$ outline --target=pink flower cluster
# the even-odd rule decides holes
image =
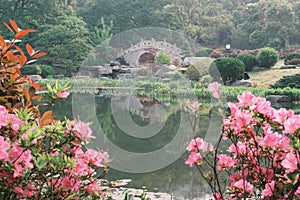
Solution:
[[[1,188],[5,188],[13,196],[18,199],[31,198],[39,199],[49,189],[51,194],[56,195],[55,198],[66,198],[71,195],[78,199],[84,193],[98,195],[103,193],[101,186],[94,177],[101,167],[106,174],[106,167],[110,161],[108,151],[98,151],[91,149],[84,150],[84,145],[94,138],[92,131],[88,124],[80,121],[67,122],[67,127],[62,126],[61,121],[56,125],[43,127],[39,127],[34,121],[25,123],[14,114],[9,113],[5,107],[0,106],[0,174]],[[43,176],[42,180],[39,175]]]
[[[189,158],[186,160],[185,164],[189,165],[191,168],[193,165],[193,164],[197,165],[201,164],[202,160],[202,156],[201,153],[209,152],[213,152],[214,150],[213,144],[205,142],[202,138],[196,138],[192,140],[186,149],[189,153],[190,152]]]
[[[231,142],[227,150],[228,154],[219,154],[215,155],[216,161],[216,165],[211,165],[220,173],[224,171],[230,174],[229,179],[229,184],[226,191],[223,191],[213,188],[215,199],[225,199],[225,194],[230,195],[226,199],[253,198],[258,199],[290,199],[293,197],[299,198],[300,192],[300,181],[299,177],[300,169],[300,156],[299,152],[300,146],[300,115],[296,115],[293,111],[282,108],[278,110],[272,108],[270,103],[265,98],[254,96],[249,92],[245,92],[238,96],[238,103],[228,103],[230,114],[223,119],[223,131],[221,137],[226,143]],[[191,153],[186,163],[191,166],[194,164],[201,165],[204,159],[197,154],[201,148],[201,144],[205,143],[201,138],[197,138],[197,140],[193,139],[191,143],[187,148]],[[212,177],[218,178],[218,173]],[[215,152],[219,152],[217,148]]]
[[[9,125],[13,131],[18,132],[20,126],[24,125],[24,122],[19,119],[15,114],[9,114],[5,107],[0,105],[0,128],[4,127]]]
[[[221,85],[221,84],[217,82],[213,82],[213,83],[208,84],[208,89],[212,94],[214,98],[219,99],[220,95],[220,91],[219,88]]]

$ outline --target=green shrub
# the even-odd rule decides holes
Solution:
[[[24,75],[39,75],[44,78],[49,77],[47,76],[52,76],[56,73],[55,72],[52,66],[44,65],[29,65],[21,68],[21,73]]]
[[[44,79],[45,78],[49,76],[54,76],[55,72],[52,66],[46,65],[40,65],[41,71],[41,75]]]
[[[262,49],[261,50],[257,56],[257,62],[259,67],[270,68],[274,66],[279,59],[279,53],[275,49],[267,47]]]
[[[244,63],[245,67],[245,71],[248,72],[252,71],[253,67],[257,65],[256,57],[254,55],[250,54],[241,54],[237,56],[237,59],[241,60]]]
[[[159,64],[160,65],[171,65],[172,62],[170,57],[166,52],[162,51],[158,52],[160,53],[155,57],[155,63]]]
[[[216,59],[210,66],[209,71],[210,74],[215,80],[220,81],[221,78],[224,83],[224,84],[229,85],[236,81],[236,80],[240,80],[243,79],[244,75],[245,67],[244,63],[240,60],[236,58],[226,57]]]
[[[213,49],[209,48],[202,48],[202,49],[196,52],[195,55],[197,57],[209,57],[209,56],[213,51]]]
[[[21,69],[21,73],[24,75],[33,75],[38,74],[37,70],[35,65],[29,65],[27,66],[23,66]]]
[[[188,69],[187,69],[185,74],[188,79],[192,81],[196,81],[195,82],[199,81],[201,75],[200,73],[194,65],[190,65]]]
[[[127,62],[124,57],[125,56],[121,56],[121,57],[116,58],[116,62],[117,60],[121,65],[125,65],[127,66],[130,64],[128,63]]]
[[[296,52],[292,53],[291,53],[286,56],[284,60],[284,64],[287,65],[287,64],[291,64],[291,60],[296,59],[300,59],[300,53]]]
[[[292,88],[296,88],[300,89],[300,74],[294,74],[296,75],[286,76],[285,76],[276,82],[275,84],[271,85],[271,88],[284,88],[288,87]]]

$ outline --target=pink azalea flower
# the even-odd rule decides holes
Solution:
[[[277,122],[281,124],[282,124],[289,118],[293,117],[294,115],[294,114],[293,110],[286,110],[285,108],[281,108],[276,112],[275,113],[273,121]]]
[[[237,98],[242,106],[246,106],[253,105],[255,102],[255,97],[251,92],[247,91],[245,92],[241,95],[238,95]]]
[[[271,107],[271,102],[268,101],[264,98],[260,97],[256,97],[256,101],[255,105],[256,105],[254,110],[260,113],[269,117],[273,116],[275,112],[276,112],[274,108]]]
[[[98,167],[103,167],[111,161],[107,152],[105,151],[97,151],[92,149],[88,149],[85,153],[83,157],[87,162],[92,164]]]
[[[214,151],[214,148],[212,144],[210,143],[205,142],[202,138],[195,138],[194,140],[193,138],[187,147],[186,150],[190,152],[193,151],[200,151],[200,150],[204,152],[209,151]]]
[[[201,163],[202,159],[202,157],[200,153],[192,152],[191,153],[189,156],[189,157],[185,162],[185,164],[189,165],[191,168],[193,164],[197,164],[196,165]]]
[[[237,105],[233,103],[229,102],[228,101],[228,105],[230,109],[230,112],[231,116],[235,118],[237,115],[236,114],[238,113],[238,109],[239,109]]]
[[[17,159],[19,159],[23,151],[22,147],[18,146],[19,145],[14,145],[12,149],[10,150],[9,155],[9,161],[13,163],[14,161],[15,163]]]
[[[202,138],[195,138],[194,140],[193,138],[187,147],[186,150],[190,152],[193,151],[198,151],[201,146],[203,143],[204,142]]]
[[[8,113],[5,107],[0,105],[0,128],[4,126],[7,126],[8,124]]]
[[[272,181],[269,183],[265,184],[265,188],[262,192],[262,194],[264,197],[268,197],[269,196],[270,198],[273,194],[275,183],[274,179],[273,181]]]
[[[92,135],[92,131],[90,127],[89,128],[89,124],[88,124],[80,121],[76,123],[74,127],[75,129],[75,130],[79,133],[75,135],[87,144],[90,139],[92,139],[96,138],[96,137]]]
[[[299,196],[300,194],[300,185],[297,189],[297,192],[296,190],[295,195]]]
[[[36,190],[36,189],[33,185],[27,184],[27,185],[24,189],[19,186],[15,187],[14,189],[14,193],[18,194],[20,196],[28,197],[32,197],[34,194]]]
[[[24,122],[19,119],[15,114],[10,114],[9,113],[8,118],[11,124],[11,129],[12,127],[13,131],[18,132],[18,131],[20,127],[20,126],[24,126]]]
[[[8,161],[9,160],[9,156],[7,152],[7,151],[10,147],[9,143],[3,138],[5,137],[0,136],[0,160]]]
[[[212,92],[213,97],[217,99],[219,99],[220,95],[220,91],[219,88],[221,85],[221,84],[217,82],[213,82],[213,83],[208,84],[208,89],[211,93]]]
[[[61,180],[61,186],[67,191],[77,191],[79,190],[81,186],[81,182],[79,178],[74,178],[68,175],[64,177]]]
[[[285,155],[287,156],[285,158],[281,163],[282,166],[287,169],[286,172],[289,173],[290,173],[298,169],[298,161],[296,155],[292,152],[289,153]]]
[[[30,162],[32,158],[31,155],[31,151],[29,150],[25,150],[21,155],[14,163],[14,172],[13,177],[18,177],[23,176],[25,170],[29,168],[33,168],[34,167],[32,163]]]
[[[197,112],[199,108],[202,104],[198,102],[194,102],[187,105],[187,107],[193,112]]]
[[[81,176],[90,174],[93,172],[89,169],[91,168],[89,167],[87,162],[85,160],[78,158],[74,159],[76,160],[75,166],[74,166],[76,174],[80,175]]]
[[[217,166],[219,171],[228,170],[234,167],[236,162],[229,156],[224,154],[221,154],[217,156],[217,160],[218,160]]]
[[[216,193],[214,193],[213,196],[215,200],[223,200],[224,198],[224,194]]]
[[[252,184],[247,181],[243,179],[240,179],[240,180],[234,183],[233,186],[234,187],[238,189],[239,190],[235,190],[237,191],[237,196],[241,197],[243,194],[243,193],[247,192],[245,193],[251,193],[253,192],[253,188],[254,188]]]
[[[263,147],[269,147],[274,149],[280,144],[281,140],[281,135],[279,135],[276,131],[275,133],[267,134],[260,143]]]
[[[234,153],[232,154],[236,157],[240,155],[242,156],[243,155],[247,155],[247,148],[245,144],[239,141],[236,145],[234,144],[230,145],[228,148],[228,152]]]
[[[96,194],[101,191],[101,189],[96,181],[93,180],[90,184],[85,187],[85,191],[92,194]]]
[[[300,116],[298,115],[294,115],[296,116],[287,119],[284,123],[284,129],[285,127],[284,133],[288,133],[293,134],[296,130],[300,128]]]
[[[64,90],[63,90],[60,92],[56,93],[57,97],[60,98],[67,98],[70,94],[70,93]]]

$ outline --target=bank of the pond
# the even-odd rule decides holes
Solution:
[[[140,196],[144,194],[142,193],[145,193],[145,197],[150,199],[151,200],[187,200],[186,198],[178,196],[176,196],[172,194],[159,192],[145,191],[142,189],[129,188],[125,188],[121,187],[122,188],[114,188],[109,190],[108,192],[108,196],[113,200],[124,200],[125,195],[130,196],[131,197],[127,199],[134,200],[141,200]],[[193,198],[193,200],[208,200],[212,199],[211,195],[204,195],[203,197]]]
[[[168,83],[157,82],[153,81],[146,81],[130,79],[119,80],[115,79],[95,79],[91,78],[87,79],[75,79],[67,78],[65,79],[45,79],[40,81],[41,85],[49,84],[54,85],[57,80],[59,84],[68,84],[72,93],[90,94],[97,95],[116,95],[121,94],[125,95],[132,94],[154,98],[160,101],[164,101],[168,100],[172,102],[175,102],[181,99],[190,99],[196,97],[199,99],[211,99],[211,94],[208,90],[206,85],[195,85],[194,83],[180,80],[178,81],[174,80]],[[237,95],[241,94],[245,91],[249,91],[257,96],[266,97],[270,95],[287,95],[294,102],[300,101],[300,90],[294,88],[272,89],[267,89],[251,87],[242,87],[222,86],[220,89],[223,96],[226,97],[227,101],[235,101]]]

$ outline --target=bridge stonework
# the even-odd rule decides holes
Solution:
[[[152,40],[142,40],[138,43],[134,45],[132,45],[126,50],[122,52],[120,56],[123,56],[127,63],[128,63],[133,66],[140,66],[142,63],[139,62],[141,56],[147,53],[151,54],[155,57],[160,51],[163,51],[167,53],[170,57],[173,62],[176,59],[181,58],[181,49],[176,46],[176,44],[172,44],[165,41],[157,41],[154,39],[150,39]]]

